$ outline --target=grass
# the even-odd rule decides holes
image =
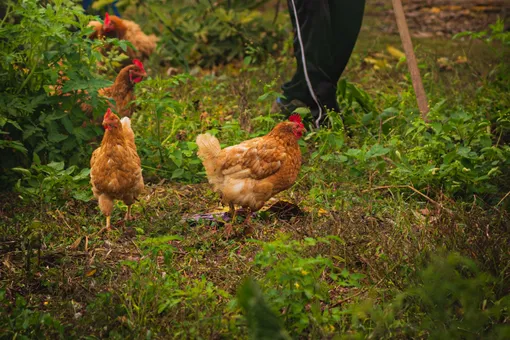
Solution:
[[[239,141],[269,130],[276,118],[268,114],[273,99],[257,100],[264,93],[277,92],[280,84],[291,76],[295,63],[285,48],[283,53],[260,66],[235,63],[208,70],[196,70],[193,78],[163,89],[176,104],[182,115],[177,118],[167,106],[160,112],[162,144],[153,143],[157,108],[134,117],[139,152],[148,156],[143,160],[146,191],[132,211],[138,220],[119,225],[108,234],[94,235],[104,223],[95,202],[68,200],[58,203],[35,205],[12,193],[3,193],[0,220],[2,227],[0,281],[0,331],[6,339],[22,335],[32,338],[51,336],[78,338],[92,337],[135,338],[247,338],[249,330],[235,296],[238,288],[247,276],[257,279],[268,297],[268,302],[294,336],[304,338],[360,337],[371,334],[378,337],[427,337],[432,330],[419,328],[421,317],[428,314],[425,304],[412,304],[392,314],[401,294],[420,284],[419,272],[432,262],[433,254],[456,252],[472,260],[494,279],[483,281],[493,289],[484,304],[483,312],[504,304],[509,292],[504,283],[509,280],[508,229],[510,223],[507,200],[498,205],[480,201],[492,196],[475,195],[473,199],[455,199],[436,190],[416,192],[394,185],[375,168],[354,176],[350,165],[313,158],[318,149],[320,156],[339,153],[322,149],[321,138],[309,138],[303,145],[304,164],[296,185],[277,197],[299,206],[301,213],[288,215],[263,212],[255,219],[255,233],[250,237],[223,238],[223,226],[187,222],[187,216],[219,209],[219,199],[199,173],[186,183],[167,179],[178,161],[176,151],[187,141],[193,141],[197,133],[231,121],[234,127],[223,129],[222,136],[228,142]],[[485,108],[493,110],[508,104],[490,71],[500,62],[485,44],[436,39],[416,39],[415,46],[431,105],[445,99],[449,107]],[[364,29],[344,77],[364,89],[380,110],[395,104],[415,107],[406,68],[385,49],[389,45],[399,48],[398,37],[381,35]],[[501,307],[500,313],[464,337],[499,336],[495,329],[508,322],[508,309]],[[341,136],[341,152],[361,146],[366,141],[354,132],[354,137]],[[114,223],[122,218],[126,207],[118,203],[111,218]],[[366,57],[384,61],[391,67],[375,69]],[[437,64],[440,56],[452,61],[450,70]],[[277,294],[287,294],[286,306],[278,306]],[[468,63],[454,64],[458,56],[467,56]],[[154,78],[160,71],[156,65],[149,65]],[[439,319],[446,333],[451,321]],[[162,155],[154,151],[160,144],[166,152]],[[462,320],[462,310],[451,313]],[[143,83],[140,92],[153,89]],[[353,118],[357,119],[356,108],[351,108]],[[498,202],[505,192],[497,192]]]

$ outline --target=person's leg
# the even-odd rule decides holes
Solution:
[[[317,93],[317,81],[328,77],[326,73],[318,67],[321,64],[320,59],[332,58],[331,48],[329,41],[329,37],[332,30],[330,19],[328,0],[288,0],[289,12],[293,27],[294,33],[294,53],[297,63],[296,71],[291,81],[287,82],[282,87],[283,93],[287,101],[298,100],[310,107],[314,116],[324,115],[323,107]]]
[[[117,5],[118,1],[119,0],[114,1],[111,5],[113,11],[116,16],[121,17],[121,15],[116,5]]]
[[[288,101],[296,99],[301,101],[311,108],[315,120],[322,121],[325,117],[325,108],[339,111],[336,99],[336,89],[338,80],[352,52],[361,24],[364,7],[364,0],[328,0],[288,0],[288,4],[295,35],[294,44],[294,50],[297,62],[297,69],[293,79],[282,86],[283,93]],[[304,50],[304,54],[300,51]]]
[[[353,0],[347,1],[329,0],[332,26],[332,30],[333,41],[332,39],[334,58],[335,62],[332,66],[331,71],[332,78],[338,81],[349,60],[357,40],[361,28],[365,4],[365,0]],[[335,93],[336,91],[336,83],[335,85]]]
[[[93,0],[84,0],[82,1],[82,5],[85,11],[86,10],[90,7],[91,3],[92,5]]]

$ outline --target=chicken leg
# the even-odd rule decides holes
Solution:
[[[128,209],[124,219],[127,221],[134,220],[134,219],[131,214],[131,205],[128,205]]]
[[[233,230],[233,223],[235,223],[236,213],[235,207],[233,203],[230,202],[229,205],[230,211],[229,209],[229,214],[231,218],[231,219],[230,223],[225,223],[225,236],[228,238],[232,234]]]
[[[247,236],[253,234],[254,229],[252,224],[251,221],[252,213],[251,209],[248,208],[247,211],[247,215],[243,223],[244,229],[244,234]]]

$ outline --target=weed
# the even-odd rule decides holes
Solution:
[[[11,169],[22,174],[23,178],[18,181],[15,187],[17,191],[21,194],[23,198],[29,201],[34,200],[41,204],[46,203],[61,202],[71,198],[86,202],[90,200],[92,196],[89,186],[89,177],[90,169],[84,168],[78,173],[75,172],[79,169],[74,165],[64,169],[64,162],[52,162],[42,166],[39,158],[34,153],[34,161],[30,169],[18,168]]]

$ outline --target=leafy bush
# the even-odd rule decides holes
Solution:
[[[475,339],[486,338],[502,339],[510,336],[510,327],[508,323],[510,316],[510,300],[508,295],[502,298],[495,295],[496,281],[489,275],[479,270],[474,262],[455,253],[446,256],[442,255],[435,255],[428,266],[420,271],[418,281],[404,292],[382,306],[378,306],[368,301],[352,307],[351,311],[353,316],[353,329],[360,329],[360,334],[366,334],[366,328],[370,322],[374,327],[370,335],[377,338],[409,337],[413,338],[426,336],[437,339],[442,338],[448,339],[457,338]]]
[[[352,147],[345,151],[339,150],[343,144],[343,134],[334,129],[313,134],[306,137],[322,147],[311,155],[313,160],[321,154],[319,160],[345,164],[352,176],[359,177],[369,177],[369,182],[377,181],[386,184],[411,185],[419,189],[429,188],[457,197],[472,197],[472,194],[493,194],[510,185],[510,180],[505,170],[510,167],[510,147],[501,141],[502,136],[510,134],[507,111],[496,110],[488,114],[480,109],[457,106],[451,107],[443,100],[432,107],[427,122],[423,121],[413,107],[414,101],[411,88],[398,99],[389,97],[383,99],[393,105],[379,111],[367,94],[356,86],[345,81],[341,81],[339,88],[340,101],[344,107],[345,123],[352,130],[359,128],[367,133],[360,133],[354,138],[361,146]],[[340,125],[336,113],[330,113],[330,120],[335,124]]]
[[[261,290],[258,284],[252,279],[248,279],[237,289],[237,298],[245,313],[251,338],[256,339],[267,340],[271,339],[278,340],[288,340],[292,338],[289,335],[284,329],[281,321],[275,313],[270,308],[265,301]]]
[[[172,267],[173,247],[169,245],[167,241],[180,238],[172,236],[164,236],[157,238],[148,239],[141,245],[148,256],[138,261],[123,261],[122,264],[132,272],[131,277],[116,294],[115,300],[118,300],[122,308],[110,312],[109,319],[118,316],[127,331],[125,335],[133,332],[140,335],[155,334],[163,335],[168,334],[179,337],[195,337],[214,334],[220,330],[226,334],[226,329],[229,325],[227,318],[229,311],[223,302],[231,299],[230,294],[214,285],[204,278],[188,280]],[[160,318],[171,320],[172,329],[163,329],[158,326]],[[98,295],[96,308],[107,301],[112,301],[112,296]],[[163,259],[161,266],[157,264],[158,257]]]
[[[167,1],[153,1],[138,3],[133,0],[133,6],[128,6],[125,11],[128,15],[133,14],[134,20],[161,37],[161,41],[158,54],[162,61],[175,65],[181,65],[186,68],[190,65],[198,65],[204,67],[209,67],[230,62],[236,59],[241,59],[245,56],[247,47],[257,47],[252,49],[250,59],[261,61],[265,59],[267,55],[278,51],[284,39],[284,33],[281,25],[272,25],[263,17],[261,12],[253,10],[268,1],[258,1],[254,0],[246,1],[212,1],[200,0],[192,5]],[[152,16],[157,15],[157,20]]]
[[[197,122],[190,119],[190,115],[196,115],[193,109],[189,109],[182,103],[172,98],[171,94],[173,88],[184,85],[191,78],[187,75],[180,75],[167,79],[158,78],[145,81],[143,87],[137,91],[137,98],[136,103],[141,107],[134,120],[135,128],[143,126],[144,128],[137,129],[137,144],[144,168],[148,170],[155,171],[164,176],[176,180],[195,181],[202,176],[197,176],[202,166],[196,154],[197,147],[194,140],[198,126]]]
[[[36,156],[30,169],[18,168],[13,168],[12,170],[21,174],[23,178],[18,180],[15,187],[18,192],[22,195],[24,199],[39,201],[39,203],[51,203],[60,200],[64,200],[72,198],[83,201],[87,201],[91,199],[92,193],[90,189],[89,180],[90,169],[84,168],[76,174],[78,168],[74,165],[65,169],[65,162],[51,162],[46,165],[42,165]]]
[[[18,166],[28,168],[35,153],[43,164],[53,161],[64,161],[71,165],[83,165],[91,155],[91,147],[88,142],[102,133],[99,127],[88,123],[93,117],[87,116],[80,108],[79,102],[89,102],[96,110],[94,114],[98,115],[106,110],[106,102],[97,97],[97,90],[112,83],[98,78],[96,71],[96,63],[101,56],[97,49],[102,43],[98,41],[94,42],[83,38],[92,28],[85,28],[90,18],[82,13],[81,7],[69,0],[60,0],[52,2],[41,2],[34,0],[26,0],[18,2],[9,2],[7,13],[0,25],[0,63],[4,78],[0,86],[0,148],[3,154],[0,162],[2,186],[11,185],[13,180],[12,173],[7,170]],[[61,84],[62,95],[58,95],[55,85]],[[69,78],[64,83],[64,77]]]
[[[390,143],[395,151],[395,167],[388,172],[395,179],[405,183],[410,182],[419,187],[430,185],[451,194],[470,195],[474,193],[495,193],[498,189],[498,180],[503,173],[510,165],[510,147],[506,145],[497,145],[490,129],[490,121],[481,114],[469,113],[462,109],[449,111],[443,108],[440,102],[429,114],[430,123],[426,123],[418,119],[401,135],[397,135],[391,138]]]
[[[48,313],[44,313],[32,310],[25,298],[21,296],[17,296],[14,303],[10,302],[6,297],[6,291],[2,289],[0,292],[0,304],[1,308],[0,315],[0,330],[2,334],[1,338],[19,338],[23,339],[38,338],[64,338],[64,328],[62,324]]]
[[[257,254],[254,263],[261,268],[267,270],[260,282],[269,302],[274,308],[282,313],[285,327],[294,334],[301,334],[305,329],[314,335],[323,337],[335,330],[334,324],[340,317],[340,311],[337,307],[331,310],[323,309],[321,305],[331,303],[328,291],[336,287],[357,287],[363,275],[350,273],[345,269],[336,268],[330,259],[319,255],[315,257],[303,257],[306,249],[315,246],[318,242],[323,243],[342,241],[333,236],[317,240],[312,238],[305,238],[303,242],[288,239],[287,236],[268,243],[264,243],[261,251]],[[324,277],[328,277],[327,281]]]

